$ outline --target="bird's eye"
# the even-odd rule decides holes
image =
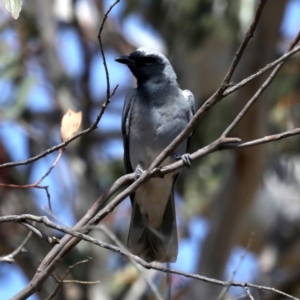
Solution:
[[[152,57],[146,57],[143,59],[143,63],[146,65],[150,65],[154,63],[155,61],[156,60]]]

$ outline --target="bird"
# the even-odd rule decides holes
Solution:
[[[181,132],[192,118],[195,112],[195,103],[193,94],[187,90],[181,90],[177,82],[177,77],[168,59],[160,52],[151,48],[141,47],[130,54],[116,58],[116,62],[127,65],[137,81],[137,87],[130,89],[125,98],[122,116],[122,131],[124,151],[124,163],[126,173],[135,173],[136,179],[147,169],[155,159]],[[178,254],[178,243],[174,196],[174,185],[179,174],[178,170],[161,177],[151,178],[140,186],[130,196],[132,207],[132,213],[127,242],[127,246],[131,253],[138,256],[148,262],[175,262]],[[191,163],[191,158],[187,152],[190,142],[190,135],[178,147],[161,165],[165,166],[181,158],[188,167]]]

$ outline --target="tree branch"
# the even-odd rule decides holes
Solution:
[[[62,283],[71,283],[88,284],[92,284],[92,285],[100,283],[100,281],[88,281],[70,280],[64,280],[71,270],[79,265],[84,264],[90,261],[92,258],[90,258],[90,257],[86,259],[78,262],[68,267],[68,268],[64,274],[63,275],[61,279],[55,278],[57,277],[53,275],[53,276],[58,283],[55,288],[54,291],[44,300],[49,300],[53,298],[57,293]]]
[[[261,16],[261,14],[265,5],[267,1],[268,0],[261,0],[258,6],[257,7],[254,18],[238,50],[235,55],[235,56],[223,81],[221,86],[223,87],[228,86],[228,85],[235,70],[250,40],[253,36],[256,28]]]
[[[144,268],[157,270],[166,273],[170,273],[180,275],[188,278],[192,278],[198,280],[226,287],[228,284],[228,282],[196,274],[185,272],[180,271],[173,269],[163,267],[161,264],[155,263],[150,263],[146,262],[137,256],[130,253],[126,250],[118,247],[98,240],[94,238],[75,230],[71,229],[58,225],[51,221],[45,216],[40,217],[27,214],[22,215],[12,215],[0,217],[0,223],[5,222],[18,222],[26,220],[29,220],[44,224],[49,227],[60,231],[73,236],[84,240],[105,249],[112,250],[132,259],[137,263],[143,266]],[[253,284],[245,282],[239,282],[233,281],[229,283],[232,286],[245,288],[249,287],[260,290],[269,291],[273,292],[294,300],[299,300],[299,299],[274,288],[270,287]],[[20,299],[15,296],[11,299]]]
[[[128,256],[128,258],[133,265],[138,271],[141,275],[142,277],[150,288],[155,296],[158,300],[162,300],[164,299],[150,278],[148,278],[144,271],[135,261],[135,260]],[[98,229],[103,233],[114,243],[121,249],[125,252],[129,253],[129,252],[126,248],[116,236],[113,232],[110,231],[107,227],[103,225],[100,225],[95,228]]]
[[[287,59],[291,56],[295,54],[300,51],[300,46],[299,46],[287,52],[279,58],[271,63],[267,64],[264,68],[262,68],[255,73],[244,79],[238,83],[226,89],[224,93],[223,92],[223,96],[226,96],[236,91],[247,84],[254,79],[258,77]]]
[[[247,103],[240,112],[230,125],[228,126],[221,136],[225,137],[232,131],[245,115],[247,112],[251,107],[258,99],[263,92],[271,83],[281,68],[285,61],[285,59],[278,64],[265,81],[260,87],[254,95]],[[287,52],[287,53],[291,50],[292,50],[295,45],[299,42],[300,36],[300,30],[297,35],[289,46]]]
[[[12,184],[0,183],[0,187],[13,188],[24,189],[31,188],[44,189],[46,193],[48,201],[48,203],[50,211],[52,211],[52,208],[48,186],[40,186],[39,184],[50,174],[53,169],[57,164],[61,157],[64,150],[64,148],[60,148],[62,149],[59,149],[59,153],[57,157],[52,165],[49,169],[39,180],[34,183],[23,185]]]
[[[15,261],[14,258],[20,253],[25,251],[24,247],[28,241],[31,237],[33,232],[29,231],[26,237],[23,241],[18,248],[17,248],[11,253],[7,255],[1,256],[0,258],[0,262],[6,262],[11,263]]]

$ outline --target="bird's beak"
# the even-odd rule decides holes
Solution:
[[[121,56],[117,58],[116,57],[115,61],[128,66],[135,66],[135,61],[128,56]]]

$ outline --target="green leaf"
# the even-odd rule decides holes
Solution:
[[[11,13],[11,16],[15,19],[17,19],[21,10],[22,4],[22,0],[4,0],[4,4],[7,11]]]

